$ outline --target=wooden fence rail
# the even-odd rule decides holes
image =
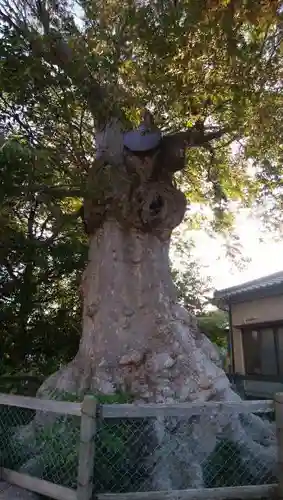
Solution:
[[[283,394],[277,394],[274,401],[246,401],[223,403],[214,402],[200,403],[152,404],[135,405],[129,404],[98,405],[94,396],[86,396],[82,403],[64,402],[4,394],[0,394],[0,406],[4,405],[46,412],[77,416],[81,418],[77,489],[67,488],[56,484],[5,468],[0,468],[0,479],[28,490],[58,500],[90,500],[92,496],[92,490],[95,449],[96,417],[106,419],[117,418],[145,418],[168,417],[189,418],[193,416],[214,412],[229,413],[266,413],[275,409],[278,445],[279,484],[212,488],[190,489],[176,491],[156,491],[129,493],[108,493],[96,495],[99,500],[180,500],[253,499],[273,497],[278,494],[279,498],[283,498]]]
[[[205,412],[215,411],[230,414],[231,412],[240,413],[265,413],[274,410],[274,400],[255,401],[251,400],[244,400],[239,402],[213,402],[211,401],[203,403],[196,402],[190,403],[162,404],[163,403],[143,404],[104,404],[99,407],[100,418],[136,418],[177,417],[183,417],[187,418],[203,414]],[[5,405],[41,411],[72,415],[81,416],[83,403],[64,402],[53,400],[47,400],[29,397],[4,394],[0,394],[0,405]]]

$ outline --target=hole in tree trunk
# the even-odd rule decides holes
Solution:
[[[159,194],[151,203],[149,207],[153,215],[157,215],[159,213],[163,206],[163,201],[161,196]]]

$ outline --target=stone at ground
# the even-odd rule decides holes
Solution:
[[[0,500],[13,500],[17,499],[24,500],[39,500],[39,496],[34,493],[28,491],[23,489],[16,486],[11,485],[3,481],[0,481]]]

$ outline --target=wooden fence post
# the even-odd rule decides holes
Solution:
[[[94,463],[95,445],[96,423],[96,415],[97,403],[95,397],[89,395],[84,398],[82,405],[81,412],[80,441],[79,454],[77,489],[77,500],[90,500],[92,496],[93,482],[93,473]]]
[[[274,398],[275,404],[275,410],[276,432],[277,436],[278,456],[278,499],[283,499],[283,393],[276,393]]]

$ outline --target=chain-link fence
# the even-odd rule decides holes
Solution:
[[[12,406],[0,406],[0,466],[46,480],[59,485],[75,488],[77,483],[78,455],[80,431],[80,417],[60,415],[47,412],[37,412],[28,409]]]
[[[228,430],[224,427],[215,426],[210,417],[168,418],[102,418],[98,415],[96,420],[95,455],[93,476],[94,490],[97,493],[111,492],[115,493],[189,488],[187,487],[218,487],[269,484],[277,482],[264,451],[272,438],[274,414],[270,413],[260,414],[261,420],[247,414],[235,416],[240,429],[246,429],[235,439],[235,425]],[[0,466],[47,480],[53,483],[76,489],[79,455],[81,417],[60,415],[47,412],[36,412],[25,408],[0,406]],[[261,443],[255,434],[261,432]],[[219,421],[220,415],[216,415],[215,419]],[[264,429],[268,429],[265,439]],[[254,430],[258,424],[260,429]]]
[[[210,420],[193,417],[186,420],[177,418],[117,419],[107,419],[99,421],[96,439],[94,486],[96,492],[120,492],[183,489],[191,487],[199,487],[214,488],[219,487],[270,484],[277,482],[274,471],[269,465],[276,456],[273,449],[270,457],[262,456],[266,451],[265,446],[252,441],[251,435],[253,431],[254,422],[245,416],[238,415],[239,429],[245,420],[246,431],[235,441],[225,429],[213,431]],[[260,415],[262,424],[268,428],[268,440],[275,439],[275,430],[269,426],[274,418],[273,412]],[[250,437],[252,442],[246,442]]]

